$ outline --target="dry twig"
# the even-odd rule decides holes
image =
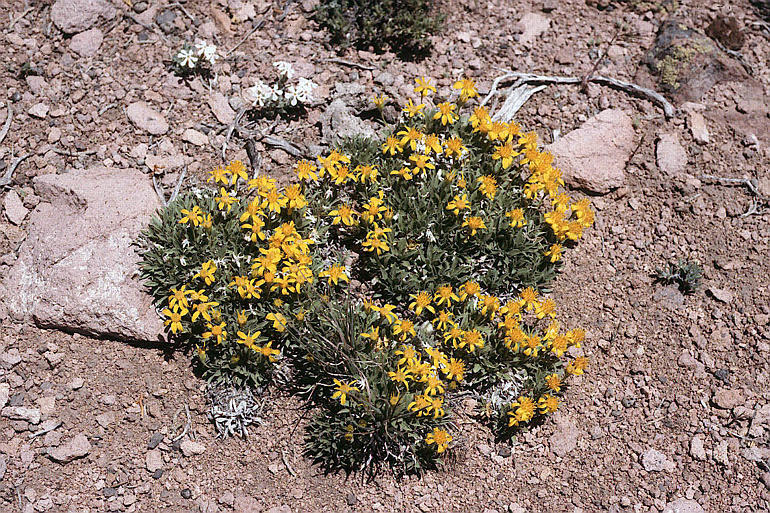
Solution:
[[[3,176],[0,180],[0,187],[8,186],[12,181],[12,177],[16,169],[22,161],[33,155],[31,154],[25,154],[16,159],[16,161],[11,165]]]
[[[7,135],[11,125],[13,113],[12,106],[9,102],[6,106],[7,110],[7,115],[2,130],[0,130],[0,145]]]
[[[17,22],[18,22],[35,9],[33,7],[29,7],[20,15],[17,18],[13,19],[9,25],[8,30],[11,31]]]
[[[270,6],[260,14],[262,16],[259,21],[255,23],[251,30],[233,47],[225,53],[224,58],[228,57],[243,44],[259,29],[265,24],[266,20],[266,13],[270,10]]]
[[[263,138],[264,143],[274,147],[280,148],[294,157],[301,158],[305,155],[305,151],[296,144],[281,138],[265,135]]]
[[[335,63],[340,65],[352,67],[364,70],[371,71],[376,69],[375,67],[369,66],[354,62],[345,60],[338,58],[329,58],[324,60],[326,62]]]
[[[675,114],[676,110],[673,105],[660,94],[654,91],[635,84],[618,80],[613,78],[596,75],[588,77],[587,82],[592,82],[622,90],[630,94],[644,97],[661,106],[667,119],[672,118]],[[515,88],[525,84],[581,84],[584,80],[579,77],[568,77],[540,75],[502,70],[506,72],[506,75],[496,78],[489,93],[482,102],[484,106],[495,93],[500,84],[506,81],[512,81]]]

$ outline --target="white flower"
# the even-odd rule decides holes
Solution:
[[[280,74],[285,76],[289,80],[293,78],[294,74],[293,66],[289,62],[283,61],[277,61],[272,64],[278,69]]]
[[[305,103],[309,103],[313,101],[312,92],[318,85],[313,82],[305,78],[300,77],[297,85],[295,89],[297,98],[299,102]]]
[[[270,99],[275,102],[279,100],[283,95],[283,91],[276,85],[272,85]]]
[[[217,47],[202,40],[196,40],[195,47],[198,57],[201,57],[208,61],[212,66],[215,64],[218,57],[217,52]]]
[[[298,102],[302,103],[301,95],[299,95],[297,91],[293,85],[287,88],[285,94],[285,98],[288,103],[292,106],[296,106]]]
[[[251,98],[253,105],[265,106],[266,102],[271,99],[273,90],[271,87],[259,80],[256,83],[253,87],[249,88],[245,91],[247,96]]]
[[[195,68],[198,62],[198,58],[192,50],[182,48],[178,53],[176,57],[179,62],[179,65],[183,67]]]

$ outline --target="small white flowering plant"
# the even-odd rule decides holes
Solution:
[[[216,46],[204,40],[196,40],[195,44],[185,43],[183,46],[172,58],[174,69],[177,74],[183,76],[188,76],[196,73],[207,74],[211,73],[219,57]]]
[[[318,85],[305,77],[299,77],[295,80],[295,71],[291,63],[284,61],[277,61],[273,63],[278,73],[278,79],[270,85],[258,77],[254,85],[244,91],[244,98],[250,102],[255,110],[262,111],[284,111],[299,110],[313,101],[313,91]]]

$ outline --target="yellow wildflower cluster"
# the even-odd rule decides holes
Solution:
[[[562,331],[556,316],[556,305],[553,299],[541,297],[531,288],[524,289],[517,298],[504,302],[494,296],[484,294],[477,282],[468,281],[456,290],[446,284],[433,291],[422,291],[412,294],[407,315],[399,316],[395,304],[378,305],[371,301],[364,302],[366,309],[377,314],[375,323],[359,335],[370,342],[375,350],[389,352],[393,368],[386,372],[390,382],[390,404],[395,408],[402,403],[415,417],[444,418],[447,394],[486,378],[483,374],[503,361],[517,366],[524,359],[546,371],[538,382],[530,382],[525,392],[504,411],[509,428],[529,421],[537,415],[545,415],[556,411],[559,404],[558,395],[567,376],[582,374],[587,365],[586,357],[567,358],[570,348],[579,349],[586,333],[580,329]],[[335,380],[334,397],[343,405],[360,390],[353,382],[346,383]],[[451,438],[443,429],[438,433],[434,430],[426,434],[426,444],[435,443],[439,453],[445,450]],[[432,327],[425,331],[426,322]]]
[[[208,202],[208,211],[204,208],[205,200],[180,210],[179,224],[189,226],[191,238],[210,237],[213,228],[235,222],[240,228],[245,247],[223,248],[223,259],[204,261],[186,284],[171,289],[166,308],[162,312],[173,335],[188,332],[199,339],[198,354],[204,362],[210,349],[232,342],[271,363],[281,351],[274,346],[278,341],[269,339],[284,332],[288,321],[279,310],[284,301],[294,301],[303,298],[316,278],[310,248],[314,241],[300,234],[295,224],[308,204],[300,183],[279,190],[274,179],[264,176],[250,179],[242,162],[235,161],[225,167],[218,167],[210,172],[209,181],[218,186],[218,194]],[[327,277],[336,285],[339,280],[347,280],[343,267],[334,265],[319,277]],[[269,332],[256,328],[266,324]]]

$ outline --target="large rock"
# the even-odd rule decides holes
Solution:
[[[548,18],[536,13],[530,12],[522,17],[516,25],[515,29],[521,33],[519,40],[520,44],[529,45],[534,43],[541,34],[550,28],[551,21]]]
[[[19,257],[8,274],[0,293],[12,316],[19,320],[32,319],[39,325],[100,336],[147,341],[157,340],[162,331],[162,323],[136,275],[138,257],[132,244],[160,203],[148,178],[138,171],[98,167],[59,175],[45,175],[35,178],[36,193],[42,200],[29,217],[29,236],[20,248]]]
[[[59,29],[68,34],[75,34],[89,29],[101,18],[108,20],[114,18],[116,14],[116,9],[108,2],[104,0],[56,0],[51,9],[50,15],[52,21]]]
[[[568,133],[547,148],[555,157],[554,165],[561,169],[566,183],[575,188],[581,188],[598,193],[606,193],[615,188],[622,186],[625,182],[625,166],[633,151],[636,143],[636,138],[630,117],[621,110],[609,109],[601,112],[587,121],[579,128]]]
[[[163,115],[153,109],[145,101],[137,101],[129,105],[126,109],[127,115],[133,124],[139,128],[153,135],[160,135],[164,134],[168,131],[169,126]]]
[[[367,122],[354,115],[352,109],[345,104],[342,100],[337,99],[333,101],[321,115],[322,131],[322,138],[325,143],[332,144],[346,137],[352,137],[361,136],[373,138],[375,136],[375,132]]]
[[[696,501],[684,498],[678,498],[680,499],[667,503],[662,513],[705,513],[705,511]]]
[[[103,42],[103,34],[98,28],[93,28],[73,36],[70,42],[70,49],[76,53],[83,57],[89,57],[95,55]]]
[[[49,447],[46,454],[53,460],[59,463],[64,464],[68,463],[76,459],[82,458],[89,454],[91,449],[91,445],[87,437],[83,434],[78,434],[70,440],[58,447]]]
[[[687,152],[680,143],[677,135],[672,133],[664,133],[659,136],[656,148],[656,161],[661,172],[668,177],[673,177],[679,175],[686,169],[688,161],[688,156]]]

